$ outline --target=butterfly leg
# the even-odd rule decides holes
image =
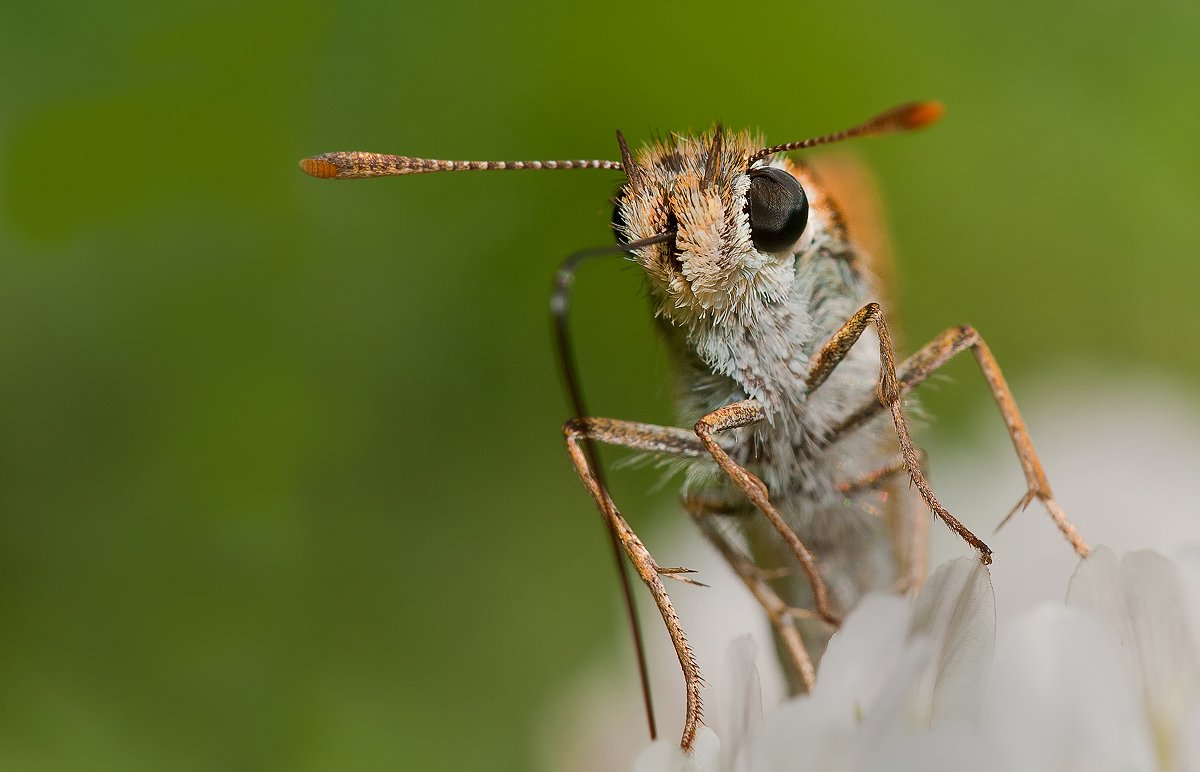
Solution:
[[[752,503],[762,512],[796,558],[809,581],[812,589],[815,609],[820,618],[831,625],[838,626],[841,620],[833,611],[827,586],[820,573],[813,555],[791,528],[771,502],[766,485],[750,471],[735,462],[727,451],[717,442],[715,435],[720,432],[752,425],[765,419],[765,413],[758,400],[748,399],[718,409],[706,415],[696,424],[695,432],[724,474],[738,486]]]
[[[776,634],[780,649],[787,658],[786,666],[795,676],[803,692],[811,692],[815,681],[815,669],[811,657],[795,624],[796,619],[815,617],[815,613],[806,609],[797,609],[784,602],[771,586],[766,572],[757,566],[748,554],[734,543],[721,528],[713,515],[720,514],[720,509],[701,497],[691,496],[684,500],[685,506],[708,541],[715,547],[764,610]]]
[[[1091,549],[1054,498],[1043,468],[1011,392],[995,358],[975,328],[963,325],[946,330],[896,368],[891,351],[890,339],[885,339],[885,326],[880,328],[881,352],[883,374],[880,386],[880,401],[866,403],[835,427],[825,444],[830,444],[875,416],[884,409],[890,408],[894,416],[899,412],[900,396],[914,388],[956,355],[970,348],[1001,413],[1025,476],[1027,491],[1000,524],[1002,525],[1036,498],[1040,500],[1063,535],[1080,557],[1086,557]],[[853,323],[876,304],[870,304],[846,325]],[[882,324],[882,318],[876,309],[875,314]]]
[[[898,455],[895,459],[881,466],[855,478],[838,484],[837,488],[840,493],[848,495],[879,488],[890,478],[898,474],[907,472],[907,465],[905,459]],[[923,465],[926,455],[924,451],[918,448],[919,457]]]
[[[852,479],[837,484],[837,490],[848,498],[870,491],[881,491],[885,497],[882,508],[877,514],[884,519],[893,533],[893,541],[897,563],[898,578],[893,585],[894,591],[901,594],[920,589],[924,582],[928,569],[928,541],[929,519],[922,514],[914,517],[904,492],[897,487],[900,474],[907,478],[908,466],[903,456],[898,456],[891,461]],[[919,448],[921,466],[924,471],[925,452]]]
[[[687,569],[661,568],[619,511],[595,473],[584,445],[589,440],[651,452],[688,457],[703,457],[706,451],[693,434],[682,429],[599,418],[584,418],[570,420],[563,427],[571,459],[581,479],[606,519],[640,578],[650,591],[672,641],[684,676],[686,696],[686,710],[681,746],[690,751],[701,722],[702,705],[700,692],[702,681],[698,666],[675,609],[662,581],[663,576],[690,582],[681,575]]]
[[[925,478],[921,466],[921,453],[912,441],[901,401],[902,394],[897,376],[894,349],[887,324],[878,303],[869,303],[861,309],[837,331],[814,357],[807,381],[810,396],[827,379],[829,375],[845,357],[867,327],[874,325],[878,334],[881,368],[878,389],[879,404],[891,412],[900,450],[911,480],[932,512],[980,554],[981,561],[986,564],[991,562],[991,549],[946,509],[937,498]]]

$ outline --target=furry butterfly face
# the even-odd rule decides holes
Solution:
[[[630,242],[673,230],[674,240],[641,248],[635,254],[646,272],[659,305],[659,313],[679,323],[706,317],[719,318],[787,297],[794,278],[794,250],[808,226],[808,197],[799,180],[785,167],[752,159],[763,143],[747,132],[727,133],[719,129],[697,136],[676,136],[650,145],[625,162],[628,180],[619,193],[614,213],[614,229],[619,241]]]

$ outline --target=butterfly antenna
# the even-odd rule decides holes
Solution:
[[[845,130],[813,138],[773,146],[757,151],[750,159],[751,164],[764,158],[780,153],[834,143],[857,137],[875,136],[923,128],[938,120],[944,113],[944,105],[935,101],[923,101],[901,105],[874,117],[863,123]]]
[[[304,159],[299,162],[300,168],[311,176],[324,179],[352,179],[454,171],[588,169],[610,169],[621,170],[621,162],[605,160],[489,161],[462,161],[431,159],[358,151],[326,153]]]

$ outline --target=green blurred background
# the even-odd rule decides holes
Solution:
[[[572,249],[606,243],[614,172],[449,175],[355,183],[319,183],[297,171],[300,156],[333,149],[370,149],[454,158],[615,158],[614,128],[640,142],[656,131],[706,127],[714,118],[783,141],[843,127],[902,100],[937,97],[950,108],[944,123],[922,134],[859,143],[854,149],[876,169],[892,220],[907,341],[968,320],[982,329],[1016,385],[1065,360],[1118,369],[1148,367],[1190,383],[1200,374],[1195,288],[1200,285],[1200,98],[1200,6],[1195,3],[696,3],[678,7],[631,4],[240,2],[6,4],[0,15],[0,446],[0,768],[8,770],[261,770],[528,769],[537,764],[535,728],[547,701],[579,666],[613,645],[616,593],[601,527],[565,458],[558,428],[566,413],[550,354],[546,295],[555,264]],[[592,403],[597,413],[659,422],[670,417],[661,359],[634,270],[590,265],[580,278],[576,324]],[[946,433],[988,397],[970,370],[955,366],[957,386],[931,392],[932,433]],[[617,475],[614,495],[640,527],[671,498],[646,470]]]

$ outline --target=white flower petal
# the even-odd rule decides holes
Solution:
[[[720,749],[721,743],[716,733],[707,727],[700,728],[690,756],[681,749],[677,741],[669,739],[659,739],[647,746],[638,756],[633,767],[634,772],[720,772]]]
[[[996,628],[995,600],[989,571],[974,557],[962,557],[940,566],[930,578],[917,600],[909,630],[909,640],[925,637],[934,643],[933,670],[928,675],[920,696],[921,701],[913,706],[917,716],[929,724],[943,717],[966,718],[976,715],[980,699],[981,686],[991,665],[994,652]]]
[[[1080,562],[1068,586],[1067,601],[1069,605],[1086,610],[1115,634],[1121,646],[1121,657],[1126,673],[1140,690],[1141,684],[1133,623],[1126,604],[1120,562],[1115,553],[1106,546],[1100,545],[1088,557]]]
[[[756,736],[761,727],[763,714],[761,687],[758,672],[755,664],[756,646],[750,636],[741,636],[732,643],[727,654],[720,692],[716,697],[716,707],[713,727],[721,739],[720,769],[739,771],[746,768],[745,757],[750,740]]]
[[[762,731],[756,741],[751,744],[749,769],[753,772],[799,772],[813,770],[824,772],[851,772],[850,755],[855,742],[855,724],[835,712],[823,701],[813,695],[796,699],[782,705],[767,717]]]
[[[1196,656],[1200,659],[1200,601],[1200,543],[1182,549],[1176,561],[1184,591],[1186,605],[1186,615],[1193,625],[1192,630]]]
[[[940,726],[923,733],[900,736],[886,746],[878,748],[867,761],[856,768],[862,772],[1000,772],[1001,769],[993,755],[989,753],[986,741],[975,727],[965,723],[952,726]]]
[[[1195,704],[1190,713],[1181,724],[1179,735],[1181,739],[1179,750],[1179,758],[1175,768],[1179,772],[1194,772],[1200,769],[1200,704]]]
[[[1079,566],[1068,593],[1069,603],[1088,609],[1121,638],[1124,667],[1131,673],[1157,744],[1160,761],[1165,768],[1171,768],[1181,752],[1178,747],[1184,736],[1181,727],[1188,712],[1200,697],[1200,663],[1195,642],[1187,620],[1188,600],[1179,570],[1169,561],[1151,550],[1128,553],[1118,566],[1115,555],[1105,548],[1099,548]]]
[[[1137,772],[1156,769],[1155,757],[1140,700],[1122,664],[1120,646],[1112,632],[1083,611],[1046,603],[1020,620],[999,643],[990,691],[981,720],[1002,769],[1026,772],[1060,772],[1070,770]]]
[[[648,745],[638,756],[634,764],[634,772],[683,772],[689,760],[678,744],[667,739],[658,739]]]
[[[900,658],[903,649],[910,612],[908,602],[901,597],[872,594],[863,599],[847,617],[839,631],[833,635],[820,664],[813,696],[844,720],[855,723],[875,701],[885,682],[885,675],[894,669]]]
[[[903,742],[905,736],[928,730],[928,713],[920,708],[927,707],[933,679],[931,674],[936,670],[935,661],[936,646],[933,641],[922,637],[904,644],[898,661],[888,670],[880,670],[876,676],[883,686],[862,722],[855,740],[852,756],[854,769],[862,768],[872,758]]]
[[[941,565],[930,578],[914,605],[900,659],[888,670],[876,671],[876,679],[883,684],[863,723],[856,745],[856,767],[873,766],[871,760],[907,744],[912,735],[926,732],[934,721],[963,725],[977,715],[983,686],[992,663],[995,633],[995,605],[988,571],[974,558],[966,557]]]
[[[1160,752],[1167,763],[1176,755],[1175,748],[1181,724],[1200,693],[1200,664],[1197,660],[1188,621],[1181,612],[1186,606],[1178,571],[1170,561],[1150,550],[1126,554],[1122,564],[1126,603],[1132,621],[1148,713],[1160,742]]]

